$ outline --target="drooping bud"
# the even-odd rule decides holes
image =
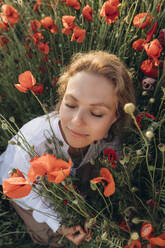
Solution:
[[[127,114],[132,115],[135,110],[135,105],[132,103],[128,103],[124,105],[124,110]]]

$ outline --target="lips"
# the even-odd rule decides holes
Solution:
[[[87,134],[83,134],[78,132],[73,131],[72,129],[68,128],[71,134],[76,137],[84,137],[89,136]]]

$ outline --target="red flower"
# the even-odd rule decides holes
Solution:
[[[69,203],[67,202],[69,201],[65,200],[63,201],[64,205],[67,205]]]
[[[153,120],[155,120],[155,117],[152,115],[148,113],[142,112],[140,113],[136,116],[136,120],[140,128],[141,128],[141,122],[143,117],[145,116]]]
[[[107,198],[108,197],[113,194],[114,194],[115,190],[115,183],[113,178],[112,175],[107,168],[102,168],[101,167],[100,172],[101,177],[99,177],[92,179],[92,183],[106,182],[106,185],[104,187],[104,194]]]
[[[71,40],[71,41],[75,40],[79,43],[82,43],[84,41],[85,37],[86,30],[84,29],[79,28],[81,27],[75,27],[73,30],[73,34]]]
[[[4,194],[11,198],[15,199],[27,196],[30,192],[32,188],[32,187],[25,178],[21,172],[17,169],[16,168],[16,172],[12,174],[13,175],[6,179],[5,180],[2,185]]]
[[[116,168],[117,164],[118,156],[117,158],[117,153],[115,152],[116,151],[110,148],[106,148],[108,149],[104,149],[104,155],[107,156],[110,163],[111,167]]]
[[[159,62],[158,59],[160,56],[161,50],[162,52],[162,47],[158,40],[159,39],[155,39],[149,43],[145,44],[144,46],[145,52],[146,50],[147,55],[155,61],[155,65],[158,66]]]
[[[162,46],[165,45],[165,29],[161,29],[159,33],[159,40]]]
[[[155,67],[152,61],[153,60],[148,59],[148,60],[143,61],[141,67],[140,67],[143,72],[146,76],[156,78],[158,74],[158,68]]]
[[[36,3],[33,7],[33,8],[34,11],[38,11],[39,6],[43,5],[42,4],[42,0],[36,0]]]
[[[82,13],[83,13],[84,18],[88,21],[92,21],[92,16],[93,12],[92,8],[88,5],[86,5],[83,9]]]
[[[132,45],[132,48],[135,50],[139,50],[139,51],[143,50],[144,46],[144,45],[147,41],[143,39],[139,39],[135,41],[134,41]]]
[[[31,28],[34,33],[37,33],[39,28],[41,27],[41,23],[37,20],[32,20],[34,21],[30,21]]]
[[[32,91],[37,95],[41,95],[43,93],[44,89],[43,85],[42,84],[38,84],[38,85],[33,86]]]
[[[44,18],[40,21],[42,26],[47,29],[52,33],[54,34],[58,32],[58,28],[57,25],[56,25],[51,17],[46,17]]]
[[[71,159],[69,159],[69,162],[67,162],[61,159],[57,159],[54,155],[50,154],[44,154],[40,157],[37,157],[33,158],[30,162],[31,166],[28,173],[28,178],[29,182],[34,182],[38,176],[43,176],[46,174],[49,182],[53,182],[56,184],[60,183],[61,182],[67,177],[69,176],[72,163]]]
[[[10,42],[8,38],[2,35],[0,37],[0,46],[4,49],[6,49],[6,44],[8,44]]]
[[[132,240],[130,245],[127,245],[123,248],[141,248],[141,244],[139,239],[135,240]]]
[[[3,22],[0,22],[0,32],[7,31],[8,31],[8,25]]]
[[[39,42],[38,45],[38,47],[39,51],[45,54],[48,54],[49,52],[49,47],[48,42],[44,43],[43,42]]]
[[[74,16],[73,16],[66,15],[62,16],[62,21],[64,28],[62,29],[62,33],[67,34],[65,35],[70,35],[72,31],[75,27],[74,21],[76,17]]]
[[[118,17],[119,16],[119,12],[118,8],[120,5],[119,1],[117,0],[110,0],[108,1],[107,1],[104,3],[100,12],[100,16],[102,17],[106,17],[106,22],[109,24],[114,23]]]
[[[36,46],[38,44],[39,40],[40,40],[44,38],[41,32],[38,32],[34,34],[33,33],[32,37],[35,44]]]
[[[19,17],[18,12],[15,8],[10,5],[6,4],[3,4],[1,8],[1,9],[3,13],[1,15],[2,21],[6,24],[8,24],[13,25],[19,21]]]
[[[154,34],[155,34],[157,30],[158,23],[156,22],[155,22],[152,27],[147,33],[147,37],[146,41],[149,42],[151,39],[152,41],[153,35]]]
[[[152,21],[152,16],[148,13],[145,12],[137,14],[134,18],[133,21],[134,26],[136,26],[138,28],[142,28],[142,29],[150,25]]]
[[[79,4],[78,0],[66,0],[65,3],[69,6],[75,9],[75,10],[79,10],[80,8],[80,2]]]
[[[128,231],[129,229],[124,220],[123,219],[119,226],[124,229]]]
[[[25,72],[19,75],[18,80],[20,84],[14,84],[15,87],[21,92],[25,93],[29,90],[33,88],[33,87],[36,83],[36,79],[35,79],[30,71],[25,71]]]

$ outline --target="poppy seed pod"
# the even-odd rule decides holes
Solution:
[[[154,85],[156,81],[156,80],[152,78],[148,77],[146,79],[145,77],[142,81],[142,86],[144,90],[153,90],[154,88],[153,84]]]

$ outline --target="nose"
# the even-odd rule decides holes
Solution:
[[[79,109],[74,113],[72,120],[72,124],[74,124],[76,126],[80,126],[85,124],[85,112],[83,110]]]

